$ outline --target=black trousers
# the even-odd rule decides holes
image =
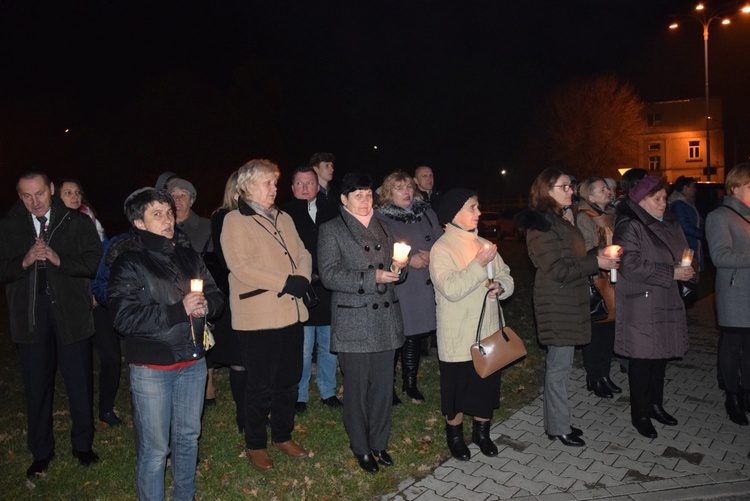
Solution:
[[[639,359],[631,358],[629,362],[629,369],[628,373],[630,390],[631,416],[634,419],[649,417],[649,412],[650,406],[655,404],[662,405],[663,401],[664,384],[667,359]]]
[[[718,364],[720,372],[725,388],[728,393],[737,393],[743,390],[750,390],[750,328],[745,332],[736,328],[734,332],[723,331],[721,342],[719,347]]]
[[[615,322],[610,322],[606,323],[591,323],[592,335],[590,343],[582,347],[582,351],[584,366],[588,377],[596,379],[609,376],[615,340]]]
[[[116,394],[119,388],[121,369],[121,350],[120,339],[113,327],[113,319],[110,311],[102,306],[97,306],[93,311],[93,316],[96,332],[92,339],[93,345],[98,355],[100,363],[99,386],[99,396],[98,409],[100,414],[113,411]]]
[[[243,364],[246,370],[247,382],[245,389],[245,440],[248,449],[255,450],[267,448],[266,420],[271,413],[271,438],[273,442],[280,443],[290,440],[294,426],[294,412],[300,378],[302,373],[303,326],[300,322],[280,329],[249,331],[237,331],[242,353]]]
[[[27,445],[35,460],[50,458],[56,446],[53,431],[53,404],[56,370],[60,368],[69,402],[69,409],[72,422],[71,433],[72,449],[76,451],[91,451],[94,435],[93,406],[93,381],[91,340],[87,339],[69,344],[64,344],[58,330],[49,296],[45,294],[37,294],[35,344],[18,344],[25,395],[28,426]]]

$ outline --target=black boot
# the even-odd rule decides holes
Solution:
[[[490,430],[490,421],[481,421],[473,420],[473,431],[472,440],[474,444],[478,445],[481,451],[485,456],[494,457],[498,455],[498,450],[496,446],[490,438],[489,434]]]
[[[743,400],[738,393],[731,393],[727,392],[726,395],[725,408],[730,420],[735,423],[742,426],[748,425],[748,420],[745,414],[746,411]]]
[[[245,425],[245,389],[247,381],[247,374],[245,370],[237,370],[233,368],[230,368],[230,387],[236,407],[236,423],[238,427],[239,433],[244,433]]]
[[[609,399],[613,398],[613,394],[610,390],[605,378],[593,378],[587,377],[587,390],[593,391],[596,396],[600,398],[604,398]]]
[[[666,412],[661,404],[651,404],[649,411],[649,417],[656,420],[663,425],[674,426],[678,424],[678,420]]]
[[[471,454],[467,446],[464,441],[463,434],[463,424],[453,425],[446,423],[446,433],[447,443],[452,456],[457,459],[463,461],[470,460]]]
[[[420,360],[421,337],[409,336],[406,339],[402,349],[402,376],[403,382],[402,389],[411,399],[419,401],[425,401],[424,397],[417,387],[417,376]]]

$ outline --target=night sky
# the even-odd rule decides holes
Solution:
[[[339,1],[335,2],[209,1],[160,2],[0,0],[0,170],[0,208],[5,209],[15,200],[14,181],[21,168],[36,164],[54,177],[80,177],[94,206],[101,212],[106,226],[120,226],[120,203],[133,188],[152,183],[162,170],[172,170],[191,180],[198,189],[197,211],[207,216],[220,202],[227,175],[251,157],[272,158],[282,169],[280,198],[288,197],[289,173],[316,151],[331,151],[337,156],[336,177],[349,170],[364,170],[379,180],[388,172],[425,163],[433,166],[439,187],[462,185],[481,189],[484,197],[496,196],[500,169],[510,170],[508,193],[528,191],[519,173],[539,169],[516,160],[533,131],[529,119],[551,89],[577,76],[613,73],[632,84],[644,101],[703,97],[703,45],[699,23],[686,22],[678,33],[666,29],[673,13],[690,13],[694,2],[577,0],[547,2],[509,1]],[[713,26],[710,40],[711,94],[723,96],[728,155],[742,159],[750,154],[750,105],[746,90],[750,77],[750,19],[738,19],[728,28]]]

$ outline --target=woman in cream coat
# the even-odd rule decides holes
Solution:
[[[498,455],[498,449],[489,437],[490,423],[494,409],[499,407],[500,383],[500,371],[484,379],[478,377],[471,360],[470,347],[476,340],[476,331],[484,300],[506,299],[513,293],[514,285],[509,268],[498,254],[495,245],[477,235],[477,227],[480,214],[476,193],[468,189],[458,188],[447,192],[441,199],[436,211],[440,222],[446,224],[446,232],[431,249],[429,266],[437,302],[437,335],[440,366],[441,407],[446,419],[446,437],[451,454],[458,460],[468,460],[471,454],[463,439],[463,413],[474,416],[472,441],[479,446],[482,453],[491,457]],[[481,338],[487,337],[501,328],[497,309],[494,305],[487,305]],[[488,282],[488,263],[493,265],[495,282]]]

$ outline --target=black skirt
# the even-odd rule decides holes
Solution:
[[[448,362],[440,361],[441,410],[448,420],[453,420],[458,413],[463,413],[485,419],[491,419],[494,409],[499,408],[500,396],[501,371],[498,371],[484,379],[479,377],[476,372],[472,361],[462,362]]]

